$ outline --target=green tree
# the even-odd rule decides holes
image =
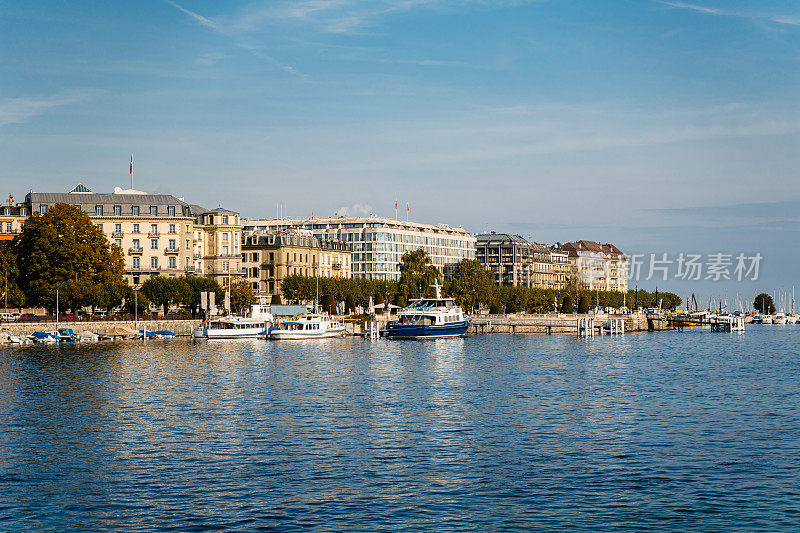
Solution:
[[[141,291],[151,302],[163,308],[163,314],[167,315],[170,303],[181,304],[181,297],[185,295],[183,283],[185,282],[178,278],[169,278],[161,276],[156,276],[147,280],[142,284]]]
[[[28,219],[20,236],[15,240],[14,249],[19,268],[19,286],[25,294],[28,304],[55,308],[55,289],[64,290],[65,301],[73,309],[89,304],[96,295],[93,288],[107,282],[121,282],[124,268],[124,260],[121,249],[108,241],[102,232],[82,210],[68,204],[56,204],[44,215],[35,214]]]
[[[571,295],[567,294],[563,298],[560,312],[564,314],[573,314],[573,300]]]
[[[231,283],[230,292],[230,302],[233,309],[240,313],[244,310],[247,309],[257,301],[255,293],[249,282],[242,278],[237,278]]]
[[[97,299],[92,303],[96,306],[106,309],[110,314],[113,309],[122,305],[124,301],[134,298],[133,289],[125,282],[105,282],[99,288]]]
[[[323,310],[333,316],[336,312],[336,302],[335,298],[333,294],[325,294],[323,298]]]
[[[420,248],[415,250],[404,253],[401,258],[400,269],[400,276],[399,285],[401,290],[406,294],[412,294],[420,296],[424,296],[430,294],[432,290],[430,286],[436,281],[441,280],[441,273],[432,263],[427,253],[424,249]]]
[[[454,280],[450,288],[450,295],[456,298],[459,305],[464,309],[471,309],[475,306],[479,306],[492,300],[497,291],[497,287],[494,282],[492,273],[488,271],[476,260],[464,259],[457,264],[453,273]]]
[[[577,312],[578,310],[578,314],[584,314],[588,313],[589,306],[589,302],[587,296],[583,295],[581,295],[579,299],[578,307]]]
[[[200,306],[201,292],[213,292],[215,295],[215,306],[224,302],[224,290],[218,282],[212,278],[203,276],[187,276],[178,279],[183,279],[183,289],[185,292],[181,297],[181,301],[190,308],[193,318]]]
[[[19,269],[16,256],[12,248],[11,243],[7,241],[3,241],[0,245],[0,291],[2,291],[2,297],[0,300],[3,306],[7,300],[9,306],[18,308],[25,305],[25,295],[19,286]]]
[[[754,304],[754,308],[763,314],[774,314],[776,310],[773,300],[771,296],[765,293],[760,293],[755,297]]]
[[[354,294],[349,293],[346,295],[345,302],[345,306],[346,314],[351,314],[354,310],[356,306],[355,303],[355,299],[353,295]]]
[[[280,294],[276,294],[272,296],[271,303],[273,305],[282,305],[282,299]]]

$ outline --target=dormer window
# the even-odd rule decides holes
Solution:
[[[132,206],[132,213],[134,216],[138,216],[140,213],[140,206],[136,205]]]
[[[168,206],[168,216],[174,217],[175,215],[175,206]]]
[[[95,215],[98,216],[102,216],[103,214],[103,205],[96,205],[95,208]]]
[[[40,207],[40,214],[46,214],[48,210],[48,205],[46,204],[41,204]]]
[[[156,206],[150,206],[150,215],[153,216],[157,216],[158,214],[158,207]]]

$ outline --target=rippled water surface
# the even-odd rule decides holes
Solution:
[[[490,336],[432,341],[367,341],[351,339],[303,343],[252,341],[196,342],[185,340],[67,346],[0,347],[0,530],[181,531],[234,530],[535,530],[798,531],[800,523],[800,326],[753,326],[743,335],[691,331],[582,339],[558,336]]]

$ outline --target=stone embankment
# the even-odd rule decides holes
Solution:
[[[194,320],[186,319],[177,320],[162,319],[158,320],[139,320],[135,325],[133,321],[77,321],[61,322],[58,326],[71,328],[76,332],[88,330],[101,335],[105,334],[113,328],[118,327],[125,327],[138,330],[144,328],[148,331],[168,330],[178,335],[188,335],[202,323],[199,319]],[[52,331],[56,329],[56,322],[50,321],[48,322],[26,322],[22,323],[10,322],[1,324],[3,329],[7,329],[16,335],[29,335],[35,331]]]
[[[577,328],[578,320],[585,318],[593,318],[598,326],[604,325],[610,320],[624,320],[625,332],[638,331],[658,331],[667,329],[666,319],[661,315],[647,315],[643,313],[635,313],[620,315],[595,314],[585,315],[572,314],[524,315],[490,315],[474,317],[467,334],[491,334],[495,333],[516,334],[577,334]]]

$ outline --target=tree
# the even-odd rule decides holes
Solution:
[[[224,290],[217,281],[212,278],[203,276],[187,276],[178,279],[183,279],[183,289],[185,292],[181,297],[181,301],[191,309],[192,317],[196,316],[197,309],[200,307],[200,297],[202,292],[213,292],[215,295],[215,305],[221,304],[224,300]]]
[[[15,240],[14,249],[19,267],[19,285],[25,294],[28,304],[48,307],[52,309],[55,305],[55,292],[58,287],[68,306],[74,309],[91,303],[93,288],[107,282],[123,282],[124,260],[121,249],[114,244],[110,244],[103,233],[91,220],[88,215],[76,207],[65,204],[56,204],[44,215],[35,214],[29,217],[20,236]]]
[[[578,310],[578,314],[584,314],[588,313],[589,306],[589,302],[587,296],[583,295],[581,295],[579,299],[578,307],[577,312]]]
[[[415,250],[404,253],[401,258],[399,287],[406,294],[416,294],[421,297],[431,293],[431,285],[436,281],[441,280],[441,273],[432,263],[430,258],[424,249],[420,248]]]
[[[562,301],[561,308],[560,312],[564,314],[573,314],[573,301],[572,296],[568,294],[564,296]]]
[[[350,314],[354,311],[355,307],[355,300],[353,295],[349,293],[346,295],[345,302],[345,306],[346,314]]]
[[[97,298],[93,303],[96,306],[107,309],[110,313],[116,307],[121,306],[123,302],[134,298],[133,290],[126,282],[106,282],[99,287]]]
[[[242,310],[246,309],[251,305],[255,304],[257,300],[253,289],[249,282],[242,278],[235,278],[231,284],[230,289],[230,299],[231,307],[238,312],[242,312]]]
[[[336,314],[336,304],[335,297],[331,294],[325,294],[323,298],[323,310],[331,315]]]
[[[19,270],[16,256],[8,241],[5,241],[0,244],[0,291],[2,291],[2,297],[0,301],[4,306],[7,300],[8,306],[15,307],[21,307],[25,305],[25,296],[18,283],[19,279]]]
[[[470,309],[483,303],[489,302],[496,293],[497,288],[494,282],[492,273],[488,271],[476,260],[464,259],[457,264],[453,273],[454,281],[450,288],[450,294],[457,299],[458,305],[465,309]]]
[[[774,314],[776,310],[773,300],[771,296],[765,293],[761,293],[756,296],[754,303],[754,308],[763,314]]]
[[[282,305],[282,301],[281,296],[280,294],[275,294],[274,296],[273,294],[271,301],[271,305]]]
[[[155,276],[147,280],[142,284],[141,291],[150,301],[163,308],[163,314],[167,315],[170,303],[181,303],[181,297],[184,293],[182,285],[184,282],[178,278],[168,278],[161,276]]]

